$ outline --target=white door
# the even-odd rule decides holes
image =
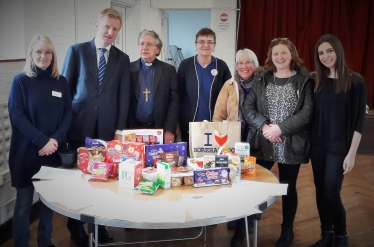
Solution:
[[[163,10],[163,23],[162,21],[163,29],[163,44],[164,42],[163,51],[163,57],[165,62],[170,63],[171,61],[171,57],[169,49],[169,15],[167,11],[165,10]]]
[[[115,9],[121,14],[122,18],[122,26],[120,31],[117,36],[117,38],[114,43],[113,45],[117,47],[119,49],[124,52],[126,52],[126,41],[125,37],[126,31],[126,8],[117,6],[113,6],[111,7]]]

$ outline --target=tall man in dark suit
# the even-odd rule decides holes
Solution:
[[[65,76],[68,82],[70,91],[72,98],[72,107],[73,113],[71,126],[68,132],[68,138],[69,148],[75,149],[85,145],[85,137],[101,139],[107,141],[115,139],[121,139],[121,135],[115,135],[116,130],[121,130],[127,127],[127,123],[130,94],[130,64],[129,57],[124,53],[115,47],[111,45],[115,40],[122,24],[122,19],[120,14],[114,9],[109,8],[103,10],[99,15],[96,24],[96,37],[91,41],[74,45],[69,48],[66,55],[61,74]],[[88,246],[88,237],[83,227],[83,222],[69,218],[67,226],[71,234],[71,239],[79,246]],[[112,238],[103,226],[99,226],[99,242],[111,242]]]
[[[161,61],[155,58],[159,55],[162,48],[162,42],[156,32],[148,30],[143,30],[138,37],[138,45],[141,58],[131,63],[131,98],[129,120],[129,128],[162,128],[164,131],[164,143],[170,143],[174,142],[176,129],[178,121],[179,113],[178,84],[176,70],[173,66]]]

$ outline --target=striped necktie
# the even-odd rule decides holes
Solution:
[[[104,55],[107,50],[106,48],[99,48],[101,52],[99,63],[99,71],[98,75],[99,81],[99,86],[101,86],[103,81],[103,77],[105,72],[106,66],[106,62],[105,57]]]

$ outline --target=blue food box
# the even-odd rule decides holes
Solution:
[[[177,166],[182,166],[186,165],[187,159],[187,143],[185,142],[176,142],[178,143],[160,144],[146,145],[145,147],[146,161],[146,167],[155,167],[157,162],[162,160],[160,154],[166,152],[178,151],[179,158]]]
[[[223,167],[219,168],[203,169],[194,170],[194,182],[193,187],[202,187],[220,185],[229,184],[230,182],[229,178],[230,170],[228,167]]]

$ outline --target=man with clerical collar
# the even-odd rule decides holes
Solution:
[[[129,120],[129,128],[160,128],[164,130],[164,143],[173,143],[175,138],[175,133],[177,126],[179,114],[178,84],[176,70],[174,66],[161,61],[155,58],[160,54],[162,47],[162,42],[157,33],[151,30],[144,30],[139,34],[138,43],[140,55],[139,59],[131,63],[131,96]]]

